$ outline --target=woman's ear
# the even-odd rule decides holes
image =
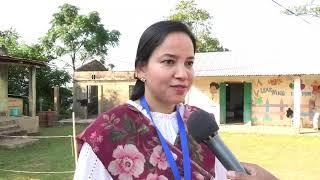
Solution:
[[[143,76],[143,79],[146,75],[145,76],[146,72],[146,66],[140,66],[142,67],[137,67],[135,73],[137,78],[142,78]]]

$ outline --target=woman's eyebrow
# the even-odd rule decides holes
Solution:
[[[162,57],[166,57],[177,58],[177,56],[176,55],[165,53],[167,54],[163,54]]]
[[[160,57],[168,57],[173,58],[177,58],[177,56],[176,55],[165,53],[167,54],[164,54]],[[190,56],[185,59],[191,60],[194,60],[196,58],[194,56]]]

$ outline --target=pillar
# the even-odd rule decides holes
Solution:
[[[6,64],[0,64],[0,116],[4,116],[8,115],[9,111],[8,113],[8,65]]]
[[[56,86],[52,89],[54,89],[54,112],[55,110],[57,114],[59,114],[60,106],[60,99],[59,88],[60,87]]]
[[[34,67],[30,67],[29,70],[29,75],[30,73],[29,80],[29,116],[35,117],[36,115],[36,68]]]
[[[293,126],[296,128],[300,128],[300,122],[301,124],[300,118],[300,114],[301,98],[301,90],[300,86],[301,82],[300,77],[295,77],[294,82],[294,94],[293,92],[294,98],[294,102],[293,100],[294,107],[293,122]]]
[[[103,112],[103,85],[98,85],[98,114],[99,114]]]

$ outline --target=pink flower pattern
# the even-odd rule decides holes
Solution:
[[[97,135],[97,131],[93,131],[95,132],[91,133],[90,138],[89,136],[89,141],[93,142],[92,143],[92,148],[94,152],[98,152],[99,150],[99,145],[103,140],[103,136],[101,135]]]
[[[162,146],[158,145],[157,146],[153,148],[153,151],[150,157],[150,164],[151,164],[156,167],[157,167],[162,170],[166,170],[168,167],[169,166],[167,161],[165,153],[162,148]],[[176,161],[177,155],[173,153],[173,156]]]
[[[102,123],[102,126],[106,129],[110,129],[114,127],[114,126],[120,122],[120,118],[116,117],[118,118],[116,118],[115,114],[111,114],[111,116],[110,116],[107,114],[103,114],[102,116],[105,121],[106,122]]]
[[[112,157],[116,159],[112,161],[111,161],[108,167],[109,172],[114,176],[120,175],[118,176],[119,180],[131,180],[133,177],[138,178],[140,174],[142,174],[144,170],[145,156],[141,153],[140,153],[136,146],[131,144],[126,144],[125,146],[119,145],[113,152]]]
[[[162,175],[158,176],[158,174],[152,174],[150,172],[146,178],[146,180],[168,180],[168,178]]]
[[[154,179],[167,180],[173,178],[171,170],[155,130],[152,130],[152,126],[149,120],[145,118],[142,113],[134,107],[129,105],[123,105],[103,114],[82,133],[78,137],[79,147],[85,142],[89,143],[95,153],[106,167],[113,179],[118,179],[122,180],[127,179],[139,179],[150,180]],[[199,147],[190,149],[191,154],[193,153],[197,154],[199,148],[203,149],[203,158],[192,157],[205,171],[201,171],[197,166],[193,166],[193,170],[195,170],[192,174],[193,179],[201,180],[210,178],[214,173],[213,168],[214,170],[214,161],[212,153],[204,145],[203,147],[199,145]],[[176,162],[182,167],[182,155],[178,149],[178,145],[174,144],[175,148],[171,149],[175,154],[173,154],[175,160],[180,159]],[[183,118],[186,122],[189,115],[198,108],[186,105]],[[129,128],[126,126],[127,121],[132,121],[134,126]],[[148,131],[143,132],[139,131],[142,126],[146,126]],[[110,147],[117,147],[111,149]]]

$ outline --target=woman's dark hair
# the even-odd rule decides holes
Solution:
[[[147,28],[141,36],[139,42],[136,55],[135,64],[135,69],[142,67],[148,64],[149,59],[154,50],[163,43],[164,39],[166,38],[168,34],[175,32],[181,32],[187,34],[190,38],[193,44],[194,51],[195,53],[196,47],[196,41],[194,36],[187,26],[181,22],[177,21],[161,21],[154,24]],[[131,100],[136,100],[143,96],[144,94],[145,87],[144,82],[140,81],[142,80],[137,79],[136,83],[133,89],[132,93],[130,97]]]

